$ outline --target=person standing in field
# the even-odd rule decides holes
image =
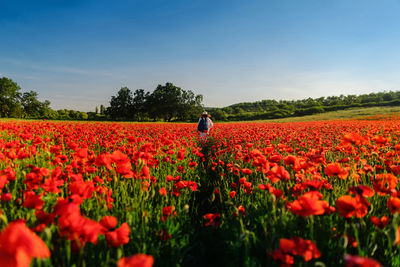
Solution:
[[[210,130],[213,126],[213,123],[211,119],[210,118],[211,116],[205,111],[201,114],[197,127],[197,131],[199,132],[200,138],[202,141],[206,140]]]

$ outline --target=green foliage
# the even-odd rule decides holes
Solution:
[[[110,107],[107,110],[108,115],[113,119],[130,119],[131,115],[132,107],[132,102],[133,100],[132,93],[129,88],[125,87],[122,87],[118,92],[117,96],[112,96],[110,103]]]
[[[0,117],[20,117],[22,111],[20,101],[19,103],[20,92],[19,92],[21,88],[14,82],[12,80],[5,77],[1,77],[0,80]]]
[[[149,113],[150,118],[155,119],[162,119],[165,121],[171,121],[174,119],[185,121],[197,116],[202,110],[201,104],[203,97],[200,95],[196,95],[191,91],[186,91],[176,86],[171,83],[167,83],[164,85],[158,85],[156,89],[152,93],[147,96],[147,109]]]
[[[87,112],[87,120],[96,121],[104,121],[108,119],[107,116],[99,113],[96,114],[95,112]]]
[[[132,108],[133,116],[134,120],[139,121],[143,121],[147,116],[146,104],[146,100],[149,95],[150,94],[143,89],[139,89],[135,90],[134,95],[132,101]]]
[[[12,80],[5,77],[1,77],[0,80],[0,117],[28,118],[56,118],[55,113],[50,108],[50,102],[46,100],[42,102],[38,100],[38,93],[34,91],[20,93],[21,88],[14,82]]]
[[[186,91],[170,83],[163,85],[158,85],[156,89],[151,93],[147,92],[143,89],[138,89],[133,92],[128,88],[124,87],[119,90],[116,96],[112,96],[109,107],[100,104],[100,111],[96,105],[95,112],[89,112],[89,113],[73,110],[64,109],[55,111],[50,108],[50,102],[46,100],[42,102],[38,100],[38,92],[32,91],[21,93],[21,89],[15,82],[3,76],[0,80],[0,117],[8,117],[34,119],[43,118],[61,120],[123,120],[146,121],[150,120],[179,121],[191,121],[196,120],[199,114],[203,111],[202,102],[203,98],[202,95],[196,95],[190,90]]]
[[[212,112],[213,118],[218,121],[227,121],[228,117],[227,118],[227,114],[224,110],[220,109],[216,109],[216,110]]]
[[[181,121],[190,121],[197,117],[203,110],[201,102],[203,98],[202,95],[196,95],[190,90],[186,91],[170,83],[166,83],[165,85],[158,85],[157,87],[152,93],[143,91],[145,89],[137,89],[133,94],[128,87],[121,88],[117,96],[112,96],[110,103],[110,107],[107,108],[106,112],[113,120],[128,120],[143,121],[151,119],[152,120],[159,120],[170,121],[174,120]]]
[[[106,109],[104,105],[100,105],[100,114],[103,115],[105,114]]]
[[[21,99],[21,103],[23,110],[23,116],[26,118],[40,118],[47,117],[46,115],[49,113],[50,107],[49,108],[50,102],[47,100],[41,103],[38,99],[38,95],[37,92],[31,91],[27,92],[23,92]]]
[[[299,116],[305,115],[309,115],[313,114],[322,113],[324,112],[324,108],[321,106],[315,106],[311,107],[303,109],[299,109],[295,111],[294,115]]]
[[[57,110],[57,115],[52,119],[67,120],[86,120],[90,117],[89,116],[87,113],[73,110],[62,109],[64,110]]]
[[[331,111],[335,111],[358,107],[396,106],[400,106],[400,91],[395,92],[391,91],[387,92],[383,92],[359,95],[348,95],[332,96],[316,98],[310,98],[299,100],[282,100],[278,101],[274,100],[265,100],[254,102],[239,103],[223,108],[206,108],[206,110],[212,114],[217,114],[215,118],[221,118],[221,120],[230,120],[234,121],[243,120],[252,120],[275,119],[297,116],[302,116],[316,114]],[[224,116],[220,116],[222,111]]]
[[[137,121],[196,121],[199,115],[204,109],[202,104],[203,96],[194,94],[191,90],[184,90],[169,82],[164,85],[158,85],[153,92],[147,92],[143,89],[138,89],[133,92],[127,87],[123,87],[118,91],[116,96],[112,96],[109,107],[102,106],[95,108],[95,112],[83,112],[72,110],[61,110],[55,111],[50,108],[50,102],[46,100],[42,102],[38,100],[38,92],[32,91],[21,93],[18,84],[3,76],[0,80],[0,117],[6,117],[36,119],[41,118],[64,120],[114,120]],[[299,100],[265,100],[254,102],[239,103],[223,108],[205,108],[213,117],[217,121],[244,121],[287,118],[298,116],[304,116],[359,107],[400,106],[400,91],[385,91],[376,93],[357,95],[345,95],[303,99]]]

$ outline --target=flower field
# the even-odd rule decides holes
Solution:
[[[206,142],[199,141],[194,124],[171,124],[95,123],[28,121],[0,121],[0,249],[0,266],[246,266],[400,266],[399,246],[400,240],[400,193],[397,188],[400,171],[400,120],[393,118],[389,120],[304,122],[300,123],[236,123],[216,124]]]

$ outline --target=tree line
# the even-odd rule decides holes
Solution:
[[[50,109],[50,100],[39,101],[37,91],[22,92],[18,84],[3,76],[0,80],[0,117],[41,119],[76,120],[109,120],[132,121],[196,121],[200,113],[205,109],[218,121],[259,120],[308,115],[357,107],[390,106],[400,106],[400,91],[387,91],[375,93],[356,95],[345,95],[303,99],[299,100],[265,100],[253,102],[238,103],[224,108],[202,108],[203,95],[197,95],[190,90],[185,90],[170,83],[159,85],[151,92],[140,89],[133,91],[126,87],[122,87],[110,100],[109,106],[96,106],[94,112],[85,112],[66,109],[56,110]]]
[[[46,100],[41,102],[38,98],[38,93],[31,90],[27,92],[21,92],[21,88],[17,83],[6,77],[0,77],[0,118],[15,118],[38,119],[73,120],[85,120],[90,119],[90,113],[73,110],[64,109],[58,110],[54,110],[50,108],[50,101]]]
[[[224,108],[207,108],[205,109],[213,115],[214,119],[225,121],[252,120],[272,119],[289,117],[309,115],[331,111],[342,110],[350,108],[363,107],[386,106],[400,106],[400,91],[384,91],[384,92],[356,95],[345,95],[303,99],[299,100],[265,100],[253,102],[247,102],[235,104]]]
[[[147,92],[143,89],[138,89],[133,92],[128,87],[122,87],[117,93],[117,95],[111,97],[109,106],[100,105],[100,109],[96,106],[94,112],[85,112],[66,109],[54,110],[50,108],[50,100],[39,101],[37,92],[33,91],[26,92],[22,92],[19,85],[7,77],[2,77],[0,80],[0,118],[19,118],[67,120],[112,120],[135,121],[194,121],[203,110],[202,100],[204,96],[195,94],[190,90],[185,90],[170,83],[163,85],[158,85],[153,92]]]
[[[47,115],[50,110],[50,102],[46,100],[42,102],[38,100],[38,96],[37,92],[32,91],[26,92],[20,92],[21,88],[14,82],[12,80],[5,77],[1,77],[0,80],[0,117],[26,118],[35,117],[42,117]]]
[[[184,90],[170,83],[166,83],[165,85],[158,85],[153,92],[147,92],[143,89],[138,89],[133,92],[128,88],[124,87],[119,90],[116,96],[111,96],[110,106],[106,108],[105,114],[113,120],[149,121],[150,120],[155,121],[159,120],[166,121],[192,121],[197,119],[199,114],[203,111],[202,101],[204,96],[195,94],[190,90]]]

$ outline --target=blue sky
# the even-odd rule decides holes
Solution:
[[[84,0],[54,1],[0,0],[0,74],[16,81],[24,91],[33,90],[38,92],[40,99],[50,99],[52,108],[58,109],[62,108],[92,111],[101,104],[108,105],[110,99],[121,87],[126,86],[133,90],[141,88],[151,91],[159,84],[171,82],[184,89],[203,95],[205,106],[223,107],[234,103],[267,99],[296,99],[345,94],[359,94],[387,90],[400,90],[400,19],[400,0],[334,0],[253,0],[146,0],[126,1]]]

